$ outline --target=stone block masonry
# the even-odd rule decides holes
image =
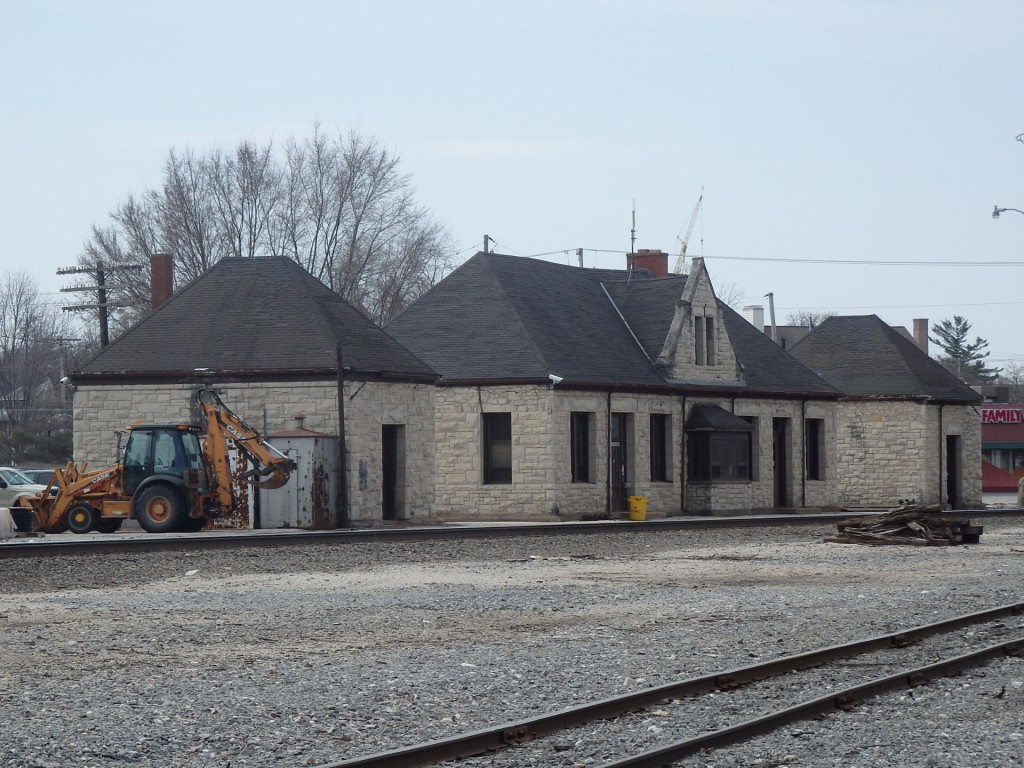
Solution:
[[[425,517],[434,514],[434,468],[433,389],[432,385],[366,381],[345,381],[346,410],[347,477],[352,520],[379,520],[382,516],[383,491],[382,430],[385,423],[404,426],[401,475],[403,507],[395,512],[400,517]],[[187,423],[195,420],[189,406],[196,384],[178,383],[174,384],[79,386],[74,399],[74,457],[79,466],[84,462],[95,468],[117,462],[117,433],[131,423]],[[259,382],[214,384],[226,405],[263,434],[290,428],[296,415],[304,415],[304,428],[330,435],[338,435],[338,397],[336,382]]]

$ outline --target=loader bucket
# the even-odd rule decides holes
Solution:
[[[56,508],[56,497],[46,494],[27,499],[35,514],[36,520],[35,530],[50,533],[60,533],[66,530],[66,521]]]

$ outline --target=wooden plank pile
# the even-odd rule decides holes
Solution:
[[[943,546],[979,543],[983,528],[972,521],[963,519],[954,519],[941,514],[944,510],[941,505],[903,506],[882,515],[847,519],[838,523],[838,536],[826,537],[825,542],[869,544],[895,544],[925,546]]]

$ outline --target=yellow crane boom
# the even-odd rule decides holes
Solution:
[[[681,242],[681,248],[675,264],[673,272],[676,274],[682,274],[684,269],[685,259],[688,243],[691,235],[699,212],[702,204],[703,192],[701,192],[690,217],[684,236],[680,238]]]

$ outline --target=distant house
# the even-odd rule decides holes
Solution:
[[[348,514],[354,520],[425,516],[433,513],[433,382],[438,376],[424,363],[290,259],[225,259],[168,299],[142,321],[74,373],[74,452],[76,460],[98,467],[115,461],[115,431],[134,421],[152,423],[190,421],[189,400],[194,389],[209,385],[219,390],[226,404],[266,434],[286,429],[301,415],[307,429],[337,437],[341,429],[339,402],[344,404],[344,435],[347,448]]]
[[[478,253],[385,327],[389,333],[440,374],[435,395],[436,481],[437,515],[517,519],[623,512],[631,496],[647,497],[652,514],[718,513],[786,507],[816,508],[835,502],[839,470],[835,454],[836,405],[842,394],[717,300],[702,259],[694,259],[689,276],[668,275],[666,253],[649,252],[629,257],[624,270],[585,269],[503,255]]]
[[[981,396],[923,351],[914,341],[874,316],[832,316],[790,348],[791,354],[845,395],[836,407],[836,459],[839,463],[837,503],[844,505],[894,504],[900,500],[921,503],[948,503],[954,507],[981,503]]]

